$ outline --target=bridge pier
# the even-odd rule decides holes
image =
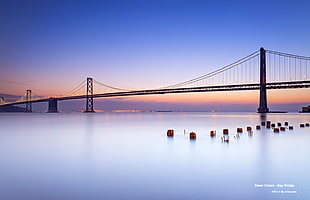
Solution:
[[[57,113],[59,112],[57,106],[57,99],[55,98],[49,98],[48,103],[48,111],[46,112],[51,113]]]
[[[25,112],[32,112],[32,108],[31,97],[31,90],[27,90],[26,93],[26,108]]]
[[[269,111],[269,110],[267,106],[267,99],[266,82],[266,51],[264,48],[260,48],[260,100],[259,107],[257,111],[259,113],[268,113]]]

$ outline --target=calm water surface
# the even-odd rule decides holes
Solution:
[[[262,115],[254,113],[96,113],[92,114],[78,113],[0,113],[0,199],[6,200],[85,199],[95,200],[132,199],[227,199],[232,200],[236,199],[305,200],[310,199],[310,144],[310,127],[300,128],[298,124],[310,122],[310,114],[274,114]],[[263,127],[260,131],[254,130],[252,136],[245,131],[241,134],[239,139],[235,138],[237,127],[254,127],[265,119],[284,124],[285,120],[294,126],[294,130],[277,133]],[[230,130],[230,143],[221,142],[222,131],[225,127]],[[188,135],[189,131],[195,131],[198,138],[194,141],[190,141]],[[175,136],[168,139],[166,135],[167,129],[175,129]],[[210,130],[217,130],[217,138],[210,138],[209,134]]]

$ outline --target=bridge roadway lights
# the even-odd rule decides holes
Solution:
[[[49,106],[48,104],[48,111],[46,112],[51,113],[57,113],[59,112],[57,106],[57,99],[55,98],[49,98],[48,102]]]
[[[85,110],[82,112],[87,113],[95,113],[94,109],[93,111],[89,111]]]

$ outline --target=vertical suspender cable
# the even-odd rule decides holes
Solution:
[[[289,55],[288,60],[289,71],[290,81],[292,81],[292,69],[291,62],[291,58]]]
[[[245,75],[246,79],[246,83],[249,83],[250,82],[249,75],[249,65],[248,60],[246,63],[245,61],[246,68]]]
[[[239,84],[239,64],[237,67],[237,81]]]
[[[268,74],[267,80],[268,78],[269,80],[267,81],[272,82],[271,77],[272,77],[271,62],[271,55],[272,54],[268,53],[268,66],[266,70],[267,70]]]
[[[275,54],[273,54],[273,63],[274,61],[273,66],[274,73],[273,77],[274,81],[273,79],[274,83],[276,79],[276,64],[274,63],[276,63],[275,59],[276,61]]]
[[[307,80],[307,60],[305,60],[305,80]]]
[[[252,81],[252,60],[249,60],[249,78],[250,82],[249,80],[250,84]]]
[[[281,56],[278,56],[278,70],[277,74],[278,78],[277,76],[277,81],[280,81],[280,76],[281,78],[280,73],[281,75],[280,71],[281,73],[280,66]]]
[[[296,72],[297,74],[296,69],[296,65],[297,65],[296,61],[296,57],[294,58],[295,60],[295,66],[294,64],[295,68],[295,82],[297,78],[296,77]]]
[[[302,80],[302,59],[298,59],[300,60],[300,80]]]

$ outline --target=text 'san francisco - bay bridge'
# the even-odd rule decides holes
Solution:
[[[142,95],[149,95],[173,93],[209,92],[220,91],[249,90],[260,90],[259,106],[257,112],[262,113],[266,113],[270,111],[267,105],[267,89],[310,88],[310,57],[301,56],[262,49],[261,49],[231,64],[212,72],[196,78],[187,81],[164,87],[155,89],[139,90],[135,90],[123,89],[104,84],[92,78],[88,78],[67,94],[62,96],[52,97],[37,97],[33,95],[31,90],[27,90],[24,96],[14,102],[6,102],[4,98],[0,97],[0,106],[16,105],[21,104],[26,104],[26,112],[32,112],[32,103],[41,102],[48,102],[48,112],[58,112],[57,103],[59,101],[78,99],[86,99],[86,107],[85,112],[94,112],[94,98],[129,96]],[[94,84],[99,87],[103,87],[108,92],[94,93]],[[85,94],[77,94],[82,88]]]

